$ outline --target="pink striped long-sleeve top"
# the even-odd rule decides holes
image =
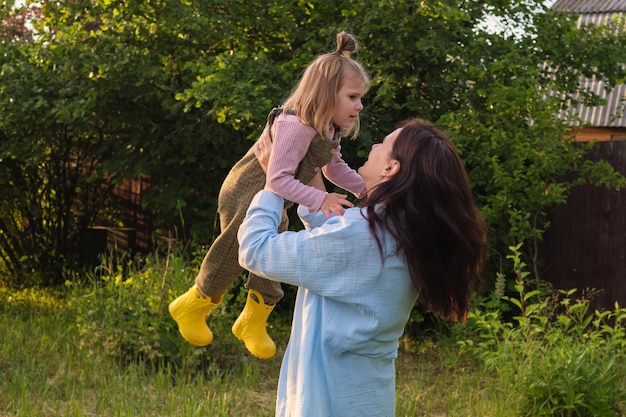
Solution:
[[[300,162],[308,150],[311,143],[317,135],[315,129],[301,122],[297,116],[283,114],[276,118],[272,127],[273,146],[267,171],[267,187],[286,200],[305,206],[311,211],[318,211],[327,193],[314,187],[306,185],[295,179],[295,173]],[[352,193],[359,198],[365,194],[365,184],[360,175],[343,160],[339,146],[328,164],[321,169],[327,179],[339,187]],[[259,152],[256,145],[255,152]]]

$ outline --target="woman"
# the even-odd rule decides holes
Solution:
[[[306,208],[298,208],[307,230],[277,234],[277,227],[281,220],[283,200],[267,189],[256,195],[238,234],[240,246],[239,261],[244,268],[269,279],[298,286],[291,336],[282,364],[277,397],[276,416],[395,416],[395,363],[399,340],[417,298],[429,310],[445,319],[464,320],[468,312],[470,296],[478,287],[486,248],[486,228],[472,199],[470,185],[461,160],[449,139],[431,123],[412,118],[386,137],[382,144],[373,145],[367,161],[358,171],[366,185],[366,196],[360,207],[346,209],[344,215],[327,219],[320,212],[308,214]]]

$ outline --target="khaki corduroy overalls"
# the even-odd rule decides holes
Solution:
[[[237,232],[244,219],[251,200],[265,186],[266,176],[256,157],[253,145],[242,159],[235,164],[225,179],[218,197],[218,212],[220,221],[221,233],[212,244],[204,258],[195,281],[202,294],[212,297],[221,296],[243,271],[238,262],[238,249]],[[305,156],[298,166],[295,178],[307,185],[323,167],[330,162],[340,142],[338,132],[333,139],[325,139],[319,135],[314,138]],[[268,305],[276,304],[284,295],[281,284],[249,273],[246,288],[259,291]],[[275,108],[269,113],[267,123],[262,135],[268,134],[272,137],[271,131],[274,120],[282,113],[282,108]],[[286,200],[278,232],[286,231],[288,227],[287,209],[294,204]]]

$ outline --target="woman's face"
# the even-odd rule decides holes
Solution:
[[[359,168],[358,172],[364,180],[367,190],[369,190],[380,182],[386,181],[395,175],[399,167],[399,162],[391,158],[391,153],[395,141],[402,128],[394,131],[385,137],[382,143],[374,144],[364,165]]]

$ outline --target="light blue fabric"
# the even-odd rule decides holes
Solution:
[[[244,268],[266,278],[298,286],[291,336],[283,359],[278,388],[276,417],[338,417],[357,416],[393,417],[395,413],[395,360],[397,356],[398,343],[417,297],[410,280],[406,263],[395,253],[395,243],[387,237],[384,249],[386,255],[383,263],[377,245],[359,208],[347,209],[344,215],[327,220],[322,213],[313,213],[302,218],[309,230],[277,234],[284,200],[269,191],[261,191],[252,201],[246,218],[239,230],[239,261]]]

